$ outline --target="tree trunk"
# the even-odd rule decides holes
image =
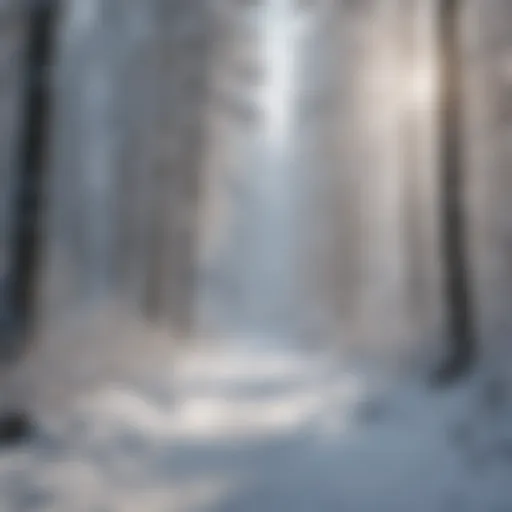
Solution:
[[[443,0],[440,5],[439,14],[440,88],[440,152],[442,227],[445,291],[449,341],[450,345],[448,359],[437,372],[436,379],[442,382],[452,381],[466,372],[474,360],[476,347],[470,292],[470,282],[465,235],[464,182],[462,124],[462,66],[460,20],[460,0]]]
[[[42,214],[42,192],[44,173],[46,166],[46,137],[50,107],[48,71],[52,56],[52,43],[58,8],[58,1],[49,0],[29,3],[26,14],[26,32],[24,90],[20,143],[19,170],[15,185],[12,242],[12,263],[10,273],[8,297],[11,302],[13,347],[16,353],[23,349],[24,341],[17,337],[25,338],[35,316],[39,261],[41,251],[40,226]]]

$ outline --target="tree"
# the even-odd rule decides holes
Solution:
[[[444,282],[447,311],[449,346],[448,358],[435,374],[436,381],[442,383],[451,382],[465,373],[470,367],[476,356],[476,343],[472,311],[470,281],[465,232],[463,146],[461,125],[463,105],[462,94],[462,63],[460,27],[461,0],[441,0],[438,12],[438,24],[440,72],[440,150],[441,222],[442,244],[444,267]]]
[[[10,273],[8,296],[11,302],[12,321],[11,335],[15,338],[13,347],[17,353],[23,349],[23,340],[34,316],[34,311],[40,250],[40,228],[43,180],[45,171],[46,135],[48,125],[50,97],[47,71],[52,57],[52,43],[58,7],[58,2],[54,0],[33,0],[25,4],[26,36],[23,111],[23,117],[21,127],[19,166],[15,192],[13,242],[13,255]]]

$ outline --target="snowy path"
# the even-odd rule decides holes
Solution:
[[[113,387],[87,399],[64,417],[55,418],[30,446],[0,453],[0,510],[6,512],[45,511],[68,512],[164,512],[199,511],[226,512],[375,512],[390,511],[417,512],[456,511],[503,512],[512,510],[512,442],[496,434],[491,443],[482,436],[491,432],[489,425],[465,419],[472,411],[470,387],[437,397],[416,384],[389,387],[376,401],[370,381],[335,364],[332,358],[285,348],[279,350],[269,347],[258,350],[248,347],[215,352],[198,351],[187,355],[174,366],[179,369],[150,383]]]

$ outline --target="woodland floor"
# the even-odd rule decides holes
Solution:
[[[184,511],[239,512],[412,512],[460,511],[508,512],[512,510],[512,416],[503,409],[492,413],[478,397],[479,378],[446,392],[434,392],[420,382],[369,378],[369,372],[350,370],[329,355],[270,345],[233,345],[221,350],[191,350],[161,374],[143,381],[108,386],[43,423],[35,438],[25,445],[0,452],[0,510],[7,512],[51,511],[60,512],[179,512]]]

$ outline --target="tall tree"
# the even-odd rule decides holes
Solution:
[[[34,311],[40,250],[40,227],[43,183],[45,167],[46,137],[48,125],[50,96],[48,74],[52,57],[52,44],[58,7],[58,0],[32,0],[25,3],[26,37],[22,131],[20,141],[20,165],[18,174],[14,208],[13,253],[9,294],[13,319],[11,336],[14,340],[16,352],[22,349],[23,340],[34,316]]]
[[[438,12],[438,22],[440,74],[440,130],[441,212],[445,294],[447,303],[448,334],[450,343],[448,358],[436,373],[436,381],[443,383],[450,382],[464,374],[468,370],[475,358],[476,344],[472,310],[464,205],[464,176],[462,127],[463,101],[463,76],[461,42],[461,0],[441,0]]]

